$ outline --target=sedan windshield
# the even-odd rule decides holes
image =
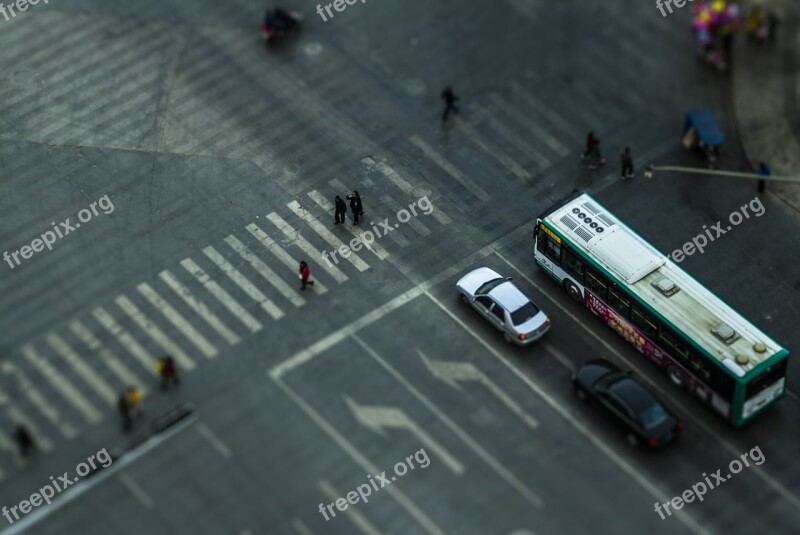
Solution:
[[[481,285],[476,291],[476,295],[485,295],[489,293],[493,289],[502,283],[507,281],[503,278],[497,278],[489,281]]]
[[[668,415],[663,406],[658,403],[654,403],[640,412],[639,417],[643,425],[647,429],[652,429],[658,426],[668,419]]]
[[[520,325],[528,321],[534,317],[540,310],[531,302],[527,303],[515,311],[511,313],[511,320],[514,325]]]

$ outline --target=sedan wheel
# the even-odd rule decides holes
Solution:
[[[571,299],[577,303],[583,303],[583,297],[579,288],[575,284],[568,280],[566,280],[564,284],[565,289]]]
[[[627,441],[630,446],[636,448],[639,444],[639,439],[634,433],[630,432],[629,432],[626,437]]]

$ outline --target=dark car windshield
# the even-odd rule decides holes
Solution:
[[[511,313],[511,320],[514,325],[519,325],[524,323],[528,321],[534,317],[540,310],[531,302],[527,303],[515,311]]]
[[[480,286],[476,291],[476,295],[484,295],[488,293],[493,289],[502,283],[507,281],[503,278],[497,278],[489,281]]]
[[[655,403],[639,412],[639,418],[645,429],[652,429],[662,424],[668,419],[668,415],[663,406],[658,403]]]

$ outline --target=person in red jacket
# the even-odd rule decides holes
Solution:
[[[299,273],[302,283],[301,290],[305,289],[306,285],[314,286],[314,281],[309,280],[310,278],[310,269],[308,265],[305,261],[301,261],[299,267]]]

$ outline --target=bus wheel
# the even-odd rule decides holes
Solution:
[[[565,280],[564,287],[570,298],[577,303],[582,303],[583,297],[579,288],[575,284],[568,280]]]
[[[685,379],[676,366],[671,364],[666,366],[666,372],[671,381],[677,386],[683,389],[686,385]]]

